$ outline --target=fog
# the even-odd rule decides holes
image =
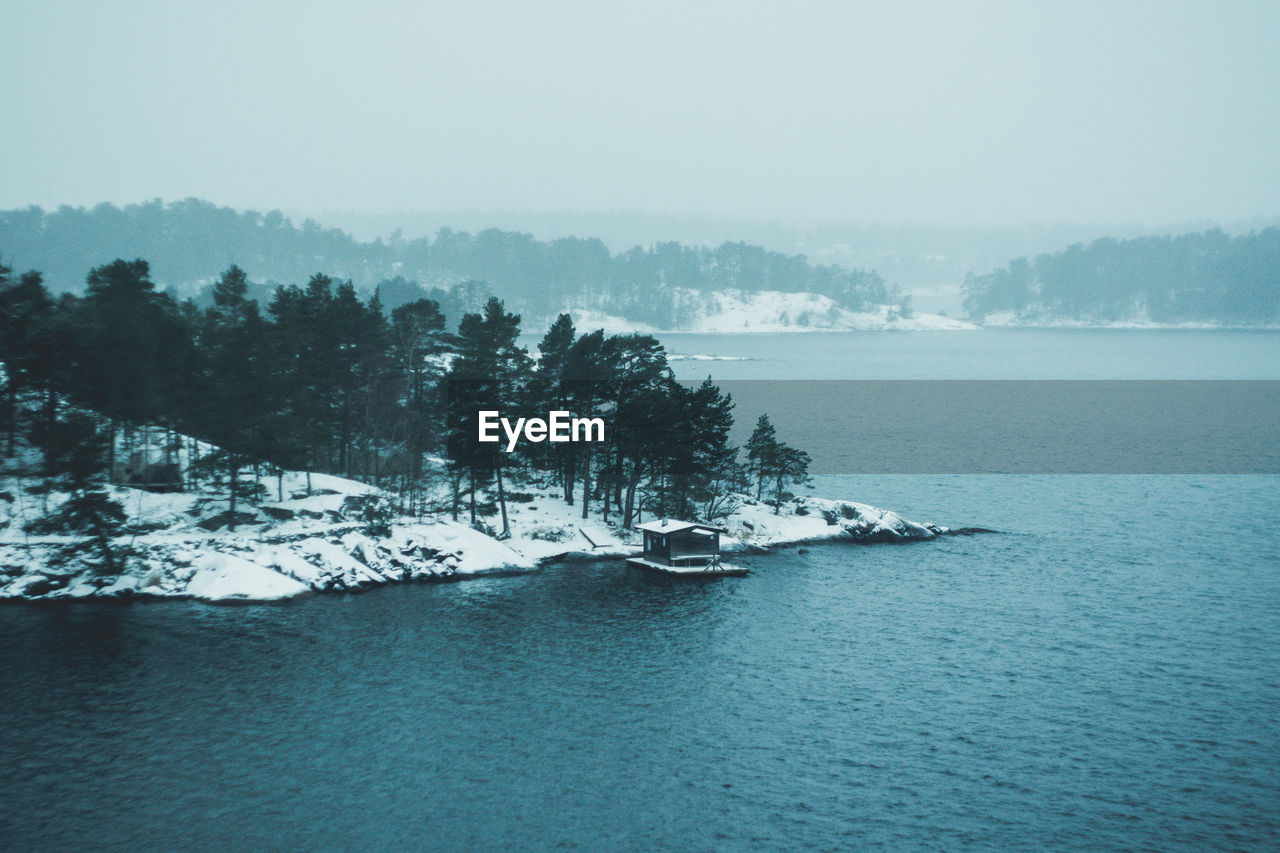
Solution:
[[[1005,3],[959,4],[747,3],[370,3],[322,8],[315,3],[122,4],[10,2],[0,12],[6,44],[0,55],[0,157],[6,165],[0,208],[198,196],[240,208],[371,212],[440,210],[577,211],[614,210],[771,220],[959,224],[1054,222],[1159,223],[1273,216],[1280,200],[1280,5],[1272,3]]]

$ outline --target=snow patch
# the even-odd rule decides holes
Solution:
[[[585,332],[603,329],[606,334],[659,334],[664,331],[694,332],[707,334],[732,333],[770,333],[820,331],[948,331],[977,329],[976,324],[935,314],[912,312],[905,314],[895,306],[877,305],[863,311],[853,311],[842,307],[828,296],[807,292],[721,290],[707,292],[678,288],[674,290],[675,315],[681,319],[677,327],[664,330],[617,315],[591,309],[575,308],[568,311],[578,331]],[[669,356],[669,360],[723,360],[713,356]],[[551,325],[549,320],[531,327]]]
[[[126,567],[118,577],[100,576],[91,549],[77,548],[83,537],[67,534],[27,534],[25,526],[68,498],[60,492],[41,493],[35,481],[0,476],[0,598],[52,600],[94,597],[196,598],[212,601],[284,599],[310,591],[354,592],[393,582],[440,579],[502,571],[528,571],[564,557],[619,558],[637,554],[641,536],[620,526],[619,516],[581,518],[581,506],[566,505],[558,487],[521,483],[525,497],[508,503],[509,530],[502,539],[493,534],[499,518],[479,517],[475,526],[443,516],[393,519],[388,534],[375,536],[358,520],[344,515],[344,502],[349,496],[379,493],[375,487],[333,475],[311,474],[309,495],[306,472],[289,471],[278,481],[263,479],[275,497],[281,492],[288,499],[236,507],[263,516],[252,525],[209,530],[198,522],[226,512],[228,503],[221,491],[202,486],[186,492],[158,494],[117,486],[110,491],[126,510],[131,531],[116,542]],[[864,542],[925,540],[945,532],[945,528],[908,521],[891,512],[857,503],[800,498],[774,508],[743,494],[730,499],[734,511],[715,522],[729,530],[724,549],[763,548],[803,541],[838,539]]]
[[[310,587],[296,580],[232,554],[214,553],[203,556],[196,561],[196,572],[187,584],[187,593],[194,597],[212,601],[238,600],[274,600],[292,597],[307,592]]]
[[[880,305],[866,311],[852,311],[842,307],[829,297],[820,294],[765,291],[751,293],[729,290],[707,294],[708,309],[690,323],[689,330],[702,333],[781,332],[810,331],[938,331],[969,330],[977,328],[974,324],[933,314],[915,313],[904,315],[892,306]]]

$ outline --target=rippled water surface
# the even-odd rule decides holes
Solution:
[[[754,575],[706,582],[672,582],[607,562],[555,565],[533,575],[389,588],[354,597],[317,596],[278,605],[220,607],[188,603],[0,607],[0,845],[11,849],[140,848],[517,847],[715,849],[806,847],[1151,849],[1280,846],[1280,512],[1280,477],[977,477],[823,478],[818,492],[850,495],[941,523],[984,523],[1005,533],[906,546],[825,545],[748,558]]]
[[[679,378],[702,379],[709,375],[722,379],[1280,379],[1280,330],[1112,329],[1073,329],[999,328],[954,332],[788,333],[721,334],[665,333],[658,335],[669,351],[681,355],[672,365]],[[539,337],[530,335],[523,342],[535,352]]]

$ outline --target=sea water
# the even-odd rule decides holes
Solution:
[[[884,476],[819,476],[812,492],[892,507],[917,520],[995,528],[1001,532],[901,546],[814,545],[743,557],[752,575],[701,582],[653,576],[613,560],[559,565],[521,576],[390,587],[357,596],[314,596],[278,604],[220,607],[189,602],[0,606],[0,835],[6,848],[531,848],[716,850],[774,848],[1011,849],[1276,849],[1280,841],[1280,482],[1276,476]],[[1214,378],[1275,378],[1278,363],[1256,364],[1276,341],[1221,335],[1199,345]],[[796,336],[756,349],[802,365],[810,357],[785,351]]]

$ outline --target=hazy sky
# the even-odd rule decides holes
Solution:
[[[0,2],[0,207],[200,197],[237,207],[370,211],[451,209],[592,210],[628,208],[665,213],[858,222],[992,223],[1232,219],[1280,213],[1280,2],[933,3],[565,2],[126,3]]]

